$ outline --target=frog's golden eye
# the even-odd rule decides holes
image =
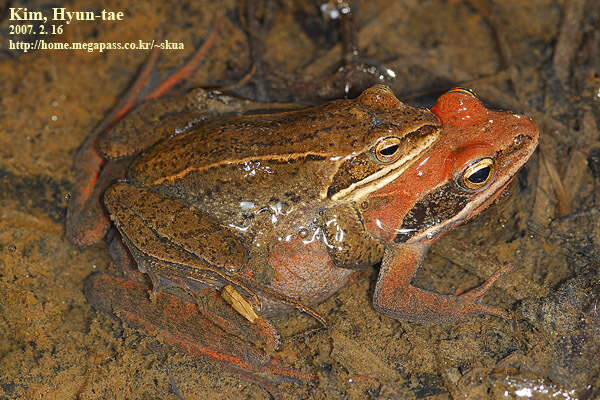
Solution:
[[[380,140],[374,147],[374,153],[375,157],[378,161],[386,164],[391,163],[399,159],[402,152],[401,143],[400,138],[396,137],[385,137]]]
[[[494,175],[494,161],[490,158],[484,158],[471,163],[464,171],[459,180],[460,184],[467,189],[476,190],[485,187],[490,182]]]
[[[473,91],[469,89],[460,87],[456,87],[448,91],[447,93],[457,92],[466,94],[472,97],[477,99],[477,97]]]

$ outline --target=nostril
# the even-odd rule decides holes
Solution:
[[[519,145],[523,142],[524,136],[523,134],[518,134],[513,140],[513,141],[515,145]]]

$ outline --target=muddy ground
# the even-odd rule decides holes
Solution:
[[[488,104],[530,115],[542,129],[539,149],[501,199],[472,222],[453,231],[436,243],[414,281],[418,286],[449,294],[479,285],[505,262],[517,267],[498,282],[484,300],[511,312],[511,322],[487,315],[445,325],[399,322],[376,313],[370,304],[378,266],[357,274],[341,292],[315,308],[328,319],[329,328],[306,335],[296,334],[317,327],[312,319],[296,313],[275,320],[284,337],[283,359],[297,354],[299,364],[319,377],[314,382],[289,382],[278,387],[282,398],[417,399],[479,398],[600,399],[600,282],[600,40],[600,9],[594,0],[468,1],[376,1],[353,3],[361,58],[394,70],[396,78],[387,82],[401,100],[428,106],[441,92],[457,85],[473,88]],[[65,238],[66,207],[74,186],[73,161],[77,148],[126,89],[149,54],[143,51],[23,51],[7,49],[9,39],[33,41],[41,36],[10,35],[8,6],[48,11],[57,3],[41,1],[16,2],[0,0],[0,261],[0,399],[39,399],[268,398],[267,389],[201,359],[176,352],[154,336],[148,336],[91,309],[82,291],[85,278],[93,272],[115,270],[104,244],[80,250]],[[118,22],[78,22],[64,25],[64,33],[47,41],[122,42],[153,39],[160,29],[167,40],[184,43],[185,50],[161,51],[153,81],[158,81],[187,59],[206,37],[215,18],[222,16],[215,43],[185,87],[230,87],[243,96],[314,103],[320,95],[297,89],[334,71],[341,57],[336,22],[319,11],[320,2],[271,1],[256,7],[254,24],[249,24],[240,3],[207,1],[167,3],[74,0],[66,6],[73,10],[123,10],[126,18]],[[254,46],[248,46],[248,26],[259,27]],[[249,75],[257,59],[262,66]],[[359,91],[363,82],[351,88]]]

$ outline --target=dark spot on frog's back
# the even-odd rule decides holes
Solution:
[[[285,195],[284,196],[292,202],[295,203],[299,202],[301,200],[301,196],[294,192],[287,192],[283,194]]]
[[[323,156],[313,155],[308,155],[307,158],[308,160],[313,161],[322,161],[326,159],[327,158]],[[284,161],[283,163],[285,163]]]

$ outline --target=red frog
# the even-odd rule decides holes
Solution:
[[[182,98],[144,105],[121,122],[99,142],[100,151],[110,163],[123,158],[127,177],[107,189],[102,201],[139,270],[150,278],[154,303],[143,296],[145,285],[133,269],[125,268],[126,278],[97,273],[86,282],[86,294],[96,307],[116,314],[134,325],[152,331],[189,353],[204,355],[249,372],[266,369],[277,375],[304,379],[308,376],[277,367],[266,354],[278,348],[280,338],[268,317],[298,309],[326,323],[310,306],[328,298],[345,285],[352,272],[382,262],[374,297],[375,309],[393,318],[414,321],[447,321],[483,313],[506,317],[505,313],[478,302],[490,286],[507,268],[502,268],[480,287],[458,296],[441,295],[414,287],[409,283],[431,243],[445,232],[480,212],[497,198],[537,147],[538,129],[528,117],[486,109],[472,93],[461,89],[445,93],[431,110],[411,107],[399,101],[388,88],[377,84],[353,100],[339,100],[318,107],[266,114],[265,107],[284,108],[239,100],[219,93],[198,90]],[[70,214],[84,217],[70,219],[69,231],[75,242],[89,244],[88,236],[98,219],[84,209],[70,210]],[[114,254],[124,254],[117,236],[113,241]]]
[[[523,115],[489,110],[467,89],[455,89],[441,96],[430,110],[442,120],[441,138],[392,183],[371,194],[367,208],[363,213],[366,229],[374,236],[385,242],[386,246],[373,300],[375,309],[393,318],[414,321],[447,321],[471,315],[485,313],[508,318],[505,313],[478,302],[496,279],[509,270],[510,266],[503,267],[484,284],[459,296],[440,295],[412,286],[410,282],[430,246],[440,235],[476,215],[497,199],[527,161],[537,146],[539,131],[534,122]]]

